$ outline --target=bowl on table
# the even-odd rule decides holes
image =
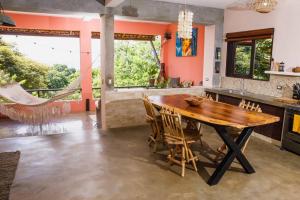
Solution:
[[[199,106],[204,99],[203,98],[195,97],[188,97],[190,98],[183,99],[191,106]]]

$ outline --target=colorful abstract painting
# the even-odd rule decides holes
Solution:
[[[192,37],[192,39],[184,39],[178,38],[178,33],[176,33],[176,56],[179,57],[196,56],[197,54],[197,46],[198,30],[197,28],[193,28]]]

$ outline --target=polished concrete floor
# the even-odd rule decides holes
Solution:
[[[5,118],[0,118],[0,139],[7,138],[17,137],[32,136],[42,136],[59,134],[64,133],[73,133],[74,131],[91,129],[97,125],[96,115],[93,111],[89,113],[79,114],[70,114],[58,119],[54,119],[51,123],[41,126],[43,127],[38,126],[28,125],[20,123],[17,123],[9,119]]]
[[[87,114],[72,116],[76,122],[69,120],[64,121],[66,127],[75,126],[66,133],[47,136],[18,137],[0,140],[0,152],[20,150],[22,154],[11,194],[11,200],[111,200],[156,199],[160,200],[177,199],[210,199],[214,200],[237,199],[260,199],[264,200],[283,199],[295,200],[300,198],[300,157],[287,151],[282,151],[277,147],[255,138],[251,139],[246,154],[256,170],[255,174],[249,175],[242,172],[242,168],[235,162],[231,168],[225,175],[218,185],[211,187],[206,184],[209,175],[213,172],[215,165],[210,159],[215,156],[214,150],[221,142],[214,131],[209,128],[204,129],[204,148],[199,144],[194,145],[193,149],[200,155],[199,173],[187,169],[185,178],[180,177],[180,168],[174,165],[170,168],[166,162],[165,151],[153,155],[149,150],[146,143],[147,136],[150,131],[148,127],[141,127],[111,130],[103,133],[94,126],[94,122]],[[8,130],[2,128],[0,134],[6,134],[2,131]],[[12,123],[10,130],[14,130]]]

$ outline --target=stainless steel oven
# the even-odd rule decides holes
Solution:
[[[294,121],[295,114],[296,115],[300,115],[300,108],[294,107],[296,108],[294,108],[290,107],[292,108],[287,108],[285,112],[284,123],[282,139],[282,148],[291,151],[300,155],[300,133],[293,131]]]

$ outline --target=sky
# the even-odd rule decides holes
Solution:
[[[80,69],[80,43],[79,38],[59,37],[32,36],[11,35],[1,35],[2,39],[7,42],[14,44],[17,49],[24,55],[34,60],[51,66],[54,64],[64,64],[71,68]],[[92,65],[94,68],[100,66],[100,39],[92,39]]]

